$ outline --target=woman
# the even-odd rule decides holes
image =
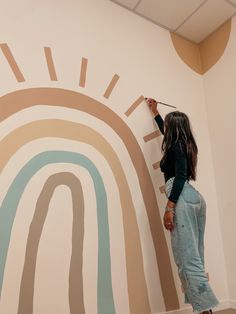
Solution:
[[[161,132],[164,136],[162,146],[163,156],[160,163],[161,172],[164,172],[165,182],[165,188],[168,199],[163,220],[165,228],[171,232],[171,243],[174,259],[178,269],[178,273],[181,281],[185,299],[185,303],[191,303],[194,312],[201,313],[212,313],[211,309],[219,304],[219,303],[210,286],[205,272],[204,255],[204,236],[206,217],[206,203],[202,196],[188,181],[196,179],[196,169],[198,149],[191,130],[189,120],[185,113],[177,111],[167,114],[164,122],[157,109],[157,101],[148,97],[146,100],[154,116],[154,118]]]

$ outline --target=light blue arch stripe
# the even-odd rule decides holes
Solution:
[[[19,202],[22,196],[23,192],[32,176],[41,168],[46,165],[54,163],[68,163],[77,164],[87,169],[91,176],[92,177],[95,190],[97,205],[98,235],[98,273],[97,290],[98,314],[111,314],[115,313],[115,308],[112,288],[111,269],[110,244],[107,201],[106,192],[102,178],[95,165],[85,156],[79,153],[62,151],[47,151],[39,154],[33,157],[19,172],[12,183],[6,195],[0,208],[0,294],[1,294],[4,272],[7,254],[10,240],[12,227]]]

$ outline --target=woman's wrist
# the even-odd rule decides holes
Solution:
[[[159,113],[157,110],[156,110],[154,111],[153,112],[154,117],[155,117],[160,114]]]
[[[173,202],[169,200],[168,201],[166,207],[174,209],[176,204]]]

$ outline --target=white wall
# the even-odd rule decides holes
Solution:
[[[235,182],[234,180],[236,173],[235,157],[236,153],[236,143],[235,139],[236,131],[236,125],[235,121],[236,115],[236,96],[235,92],[236,72],[236,62],[235,58],[236,52],[236,18],[232,19],[232,28],[228,45],[222,57],[215,66],[204,75],[204,84],[206,99],[210,136],[212,148],[217,190],[217,196],[221,227],[224,244],[224,249],[226,260],[230,299],[236,304],[236,272],[235,267],[236,263],[235,228],[236,212],[235,197]]]
[[[136,98],[142,94],[162,100],[177,106],[179,110],[186,112],[190,117],[199,148],[198,180],[195,185],[205,197],[208,205],[205,245],[206,251],[206,270],[210,275],[210,282],[219,300],[223,302],[228,299],[227,282],[219,216],[219,208],[222,222],[233,221],[233,188],[234,178],[230,177],[230,166],[227,173],[227,165],[233,164],[229,162],[234,157],[230,153],[234,144],[224,139],[222,126],[227,127],[233,123],[233,103],[230,109],[230,96],[223,92],[224,100],[213,95],[216,83],[227,92],[230,87],[220,80],[218,68],[213,68],[217,75],[210,71],[205,77],[205,86],[208,90],[207,99],[212,146],[211,148],[202,76],[195,73],[180,60],[173,46],[168,32],[106,0],[37,1],[0,1],[4,9],[0,11],[1,28],[0,33],[1,42],[8,43],[26,79],[26,83],[17,83],[4,58],[0,57],[0,66],[3,79],[1,82],[1,95],[23,88],[49,86],[79,90],[78,86],[81,56],[89,59],[87,84],[84,93],[104,103],[124,119],[124,113]],[[152,164],[160,159],[160,139],[144,144],[142,137],[156,129],[150,113],[144,103],[126,121],[135,135],[144,153],[156,190],[157,199],[163,213],[165,198],[159,191],[159,187],[164,181],[160,172],[152,170]],[[43,53],[43,46],[51,46],[58,77],[58,82],[50,82]],[[110,80],[115,72],[121,77],[109,100],[105,100],[103,94]],[[151,298],[152,312],[155,313],[164,311],[161,295],[156,296],[153,289]],[[230,241],[226,246],[227,264],[230,270],[228,274],[232,297],[233,281],[230,277],[234,270],[230,261]],[[230,234],[226,235],[228,227],[226,225],[222,227],[225,241]],[[212,107],[217,100],[222,106],[220,110]],[[222,147],[227,156],[226,165],[221,165],[225,160],[222,155]],[[176,282],[179,285],[176,269],[172,258],[172,263],[175,270]],[[167,113],[166,108],[160,107],[163,116]],[[220,193],[228,193],[227,202]],[[213,167],[212,149],[214,157],[216,175]],[[215,186],[215,175],[217,180],[217,194]],[[222,122],[221,112],[224,112],[224,121]],[[231,187],[224,187],[229,181]],[[169,234],[165,233],[169,244]],[[4,307],[9,299],[5,299]],[[182,308],[187,306],[181,302]],[[17,300],[10,301],[17,304]],[[179,287],[179,296],[182,297]]]

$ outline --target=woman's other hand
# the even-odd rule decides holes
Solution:
[[[146,101],[150,109],[154,116],[158,115],[159,113],[157,107],[157,103],[158,103],[155,99],[149,98],[145,98]]]
[[[167,230],[172,231],[174,228],[174,222],[173,218],[175,214],[174,211],[165,211],[164,218],[163,216],[163,221],[164,225]]]

